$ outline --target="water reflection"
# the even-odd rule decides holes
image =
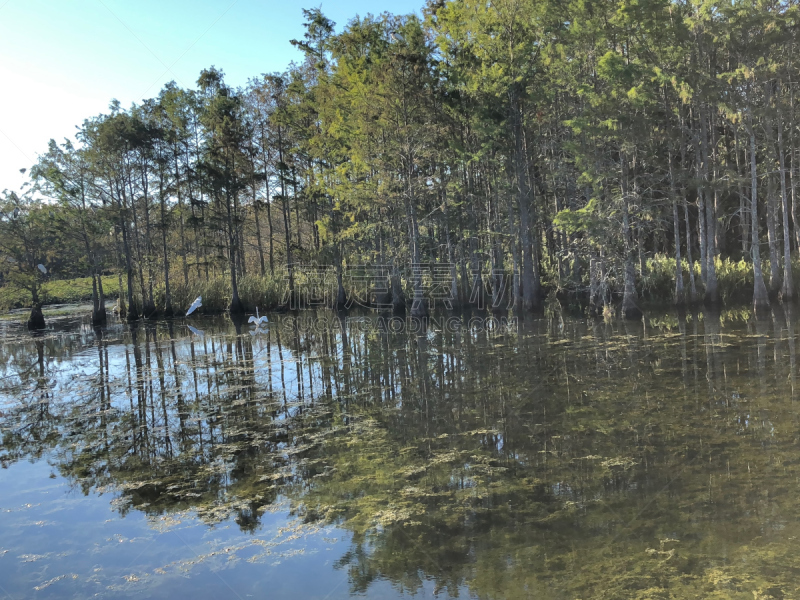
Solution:
[[[136,513],[161,522],[176,515],[217,527],[231,522],[245,535],[229,548],[270,544],[257,537],[276,511],[294,521],[288,537],[335,529],[346,533],[347,545],[314,577],[334,583],[337,572],[348,574],[342,594],[382,591],[390,597],[415,592],[495,598],[574,598],[791,597],[800,586],[798,566],[800,445],[795,405],[796,313],[788,306],[759,321],[739,312],[668,314],[638,324],[565,318],[529,320],[493,332],[467,328],[433,326],[423,331],[398,331],[372,316],[323,313],[270,317],[270,327],[254,335],[245,324],[224,319],[193,321],[196,333],[180,320],[94,330],[73,323],[39,338],[8,329],[0,353],[0,462],[5,470],[43,462],[88,499],[101,498],[119,517]],[[146,548],[144,572],[113,593],[130,592],[165,566]],[[272,585],[262,572],[236,567],[237,580]],[[92,587],[90,573],[77,572],[71,584],[78,596]],[[91,532],[72,531],[76,544],[88,547],[97,542]],[[26,555],[26,547],[6,547],[5,562]],[[202,577],[195,571],[182,590],[199,589]]]

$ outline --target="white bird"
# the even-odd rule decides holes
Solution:
[[[190,325],[187,325],[187,326],[191,332],[195,335],[200,335],[200,336],[204,335],[204,331],[198,329]]]
[[[188,316],[198,308],[202,306],[202,297],[198,296],[191,305],[188,310],[186,314],[186,316]]]
[[[264,323],[268,323],[268,318],[265,316],[259,317],[258,309],[256,306],[256,317],[251,316],[248,321],[250,323],[255,323],[257,328],[261,326]]]
[[[46,275],[47,273],[47,268],[42,264],[38,264],[37,267],[42,273]]]

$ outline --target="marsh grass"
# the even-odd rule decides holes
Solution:
[[[284,279],[279,277],[246,275],[240,279],[239,286],[239,294],[246,311],[254,312],[256,308],[263,312],[274,309],[286,301],[287,283]]]
[[[43,284],[42,297],[44,304],[68,304],[85,302],[91,300],[92,292],[92,281],[90,277],[65,280],[56,280],[48,281]],[[29,291],[13,286],[7,285],[0,288],[0,310],[7,310],[30,307],[31,302],[31,296]],[[107,275],[102,278],[105,296],[107,300],[115,300],[118,296],[119,288],[117,275]]]
[[[202,307],[197,311],[203,314],[217,314],[226,311],[229,307],[232,295],[229,278],[221,276],[202,281],[191,281],[187,287],[183,282],[172,286],[172,301],[175,312],[179,314],[185,312],[197,296],[202,296]],[[256,307],[263,312],[275,309],[284,301],[286,282],[278,277],[251,275],[246,275],[239,280],[239,295],[246,311],[254,312]],[[163,289],[159,288],[159,292],[156,298],[156,304],[160,311],[165,303]]]
[[[720,299],[723,305],[747,304],[751,302],[753,296],[754,278],[752,264],[744,260],[721,259],[717,258],[715,262]],[[638,279],[642,298],[650,302],[662,304],[673,300],[675,289],[675,259],[660,254],[646,261],[646,273]],[[693,266],[698,297],[701,301],[705,291],[701,279],[700,263],[695,261]],[[687,261],[682,259],[684,286],[688,298],[689,288],[689,266]],[[800,262],[794,261],[791,266],[795,282],[800,276]],[[769,264],[765,260],[762,268],[767,280],[769,276]]]
[[[229,307],[231,297],[229,281],[222,277],[214,277],[207,280],[199,281],[190,281],[188,286],[181,283],[174,286],[171,291],[174,311],[178,314],[184,314],[196,297],[202,296],[202,307],[197,311],[202,314],[215,314],[223,312]],[[163,309],[163,295],[157,305],[159,310]]]
[[[171,279],[172,304],[176,315],[185,312],[197,296],[203,296],[203,305],[199,313],[216,314],[227,311],[231,298],[230,282],[227,276],[219,275],[206,279],[190,279],[188,287],[179,276]],[[288,301],[288,281],[285,274],[277,273],[273,276],[245,275],[238,280],[240,297],[247,312],[255,312],[256,307],[263,312],[275,309]],[[649,304],[660,305],[671,303],[674,297],[675,259],[658,254],[646,261],[645,273],[636,279],[641,300]],[[746,304],[752,300],[753,286],[753,267],[745,260],[736,261],[727,258],[715,260],[721,302],[725,305]],[[91,277],[48,281],[43,286],[42,297],[45,305],[82,303],[90,301],[92,292]],[[31,294],[26,290],[7,285],[0,288],[0,311],[30,307]],[[321,289],[329,284],[335,291],[335,279],[328,274],[318,281],[310,281],[315,276],[298,272],[295,277],[298,288]],[[117,274],[102,277],[106,300],[116,301],[120,292]],[[165,289],[162,281],[154,286],[154,299],[159,313],[165,309]],[[343,281],[348,298],[364,296],[364,290],[346,276]],[[693,263],[698,299],[702,300],[704,289],[701,281],[699,261]],[[689,289],[689,264],[683,259],[684,286],[688,297]],[[615,292],[621,292],[621,281],[617,281],[610,271],[608,284]],[[800,262],[793,262],[792,267],[795,281],[800,281]],[[411,280],[405,279],[404,286],[408,298],[412,295]],[[769,271],[766,261],[763,269],[767,278]],[[141,297],[136,293],[136,302],[141,307]],[[127,292],[123,277],[123,293]]]
[[[205,280],[190,280],[188,287],[183,281],[171,280],[171,290],[173,309],[178,314],[186,311],[197,296],[203,296],[203,305],[199,312],[207,314],[221,313],[228,309],[231,298],[230,283],[228,277],[218,276]],[[240,296],[247,311],[254,312],[256,307],[263,311],[272,310],[285,301],[286,281],[279,277],[247,275],[241,278],[239,285]],[[73,279],[48,281],[43,285],[42,298],[45,305],[86,303],[92,299],[92,281],[90,277]],[[0,288],[0,310],[5,311],[30,307],[32,297],[28,291],[14,286],[7,285]],[[116,274],[102,277],[106,301],[116,301],[119,295],[119,283]],[[159,312],[164,311],[166,300],[165,286],[162,281],[154,286],[154,301]],[[141,307],[141,295],[135,292],[135,302]],[[127,288],[123,279],[123,294],[127,294]]]

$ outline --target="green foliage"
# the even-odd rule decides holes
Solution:
[[[564,209],[556,214],[553,218],[553,225],[571,235],[585,233],[591,237],[598,230],[600,223],[596,213],[597,207],[597,200],[593,197],[584,207],[576,210]]]

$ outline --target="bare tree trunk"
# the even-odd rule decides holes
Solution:
[[[594,316],[598,316],[602,315],[605,302],[603,291],[602,278],[602,259],[593,253],[590,257],[589,272],[590,281],[589,300],[589,306],[590,314]]]
[[[683,203],[684,205],[684,211],[686,230],[687,260],[689,275],[690,288],[689,297],[689,302],[692,304],[696,303],[698,297],[695,278],[694,265],[692,254],[692,241],[690,215],[688,204],[684,195]]]
[[[705,289],[707,282],[707,250],[708,246],[707,241],[706,214],[705,201],[702,188],[699,184],[696,189],[697,196],[698,216],[697,221],[700,258],[701,276],[701,280]],[[701,179],[700,157],[696,156],[695,161],[697,180]]]
[[[279,158],[279,178],[281,191],[286,249],[286,256],[289,284],[289,289],[290,297],[294,297],[294,273],[292,259],[291,237],[288,201],[286,192],[282,140],[282,130],[279,125],[278,129],[279,145],[278,143]]]
[[[748,212],[745,206],[745,195],[744,188],[742,184],[740,178],[744,176],[743,170],[744,166],[740,164],[740,154],[738,132],[738,128],[734,128],[734,146],[736,169],[737,178],[741,182],[738,185],[739,205],[739,220],[741,232],[741,243],[743,256],[749,253],[749,229]]]
[[[514,219],[514,213],[512,200],[510,194],[508,197],[508,225],[510,240],[512,260],[511,297],[511,302],[514,310],[519,311],[522,307],[522,297],[520,293],[520,254],[517,240],[519,239]]]
[[[411,232],[412,258],[412,279],[414,296],[412,304],[411,315],[417,317],[424,317],[428,315],[428,310],[423,293],[419,228],[416,211],[414,196],[409,173],[407,176],[409,180],[407,184],[408,188],[407,208],[409,221],[409,225]]]
[[[118,300],[117,305],[119,316],[122,319],[127,317],[127,309],[124,297],[123,289],[122,268],[123,267],[121,258],[119,234],[115,227],[114,237],[115,249],[117,257],[117,263],[120,268],[117,273],[118,277]]]
[[[470,263],[470,269],[472,276],[470,295],[470,301],[475,304],[480,308],[485,308],[484,289],[481,264],[477,256],[477,240],[473,235],[469,239]]]
[[[512,92],[511,105],[514,145],[514,163],[518,201],[520,237],[522,246],[522,268],[521,272],[522,284],[522,308],[528,312],[537,308],[540,300],[536,297],[538,293],[534,281],[534,272],[531,233],[530,212],[530,186],[528,180],[527,173],[524,134],[522,119],[522,108],[516,94]]]
[[[166,203],[163,181],[163,170],[161,170],[159,180],[159,190],[161,221],[162,237],[164,268],[165,298],[165,304],[164,315],[168,317],[173,315],[169,275],[169,258],[167,240]]]
[[[390,255],[390,281],[392,310],[396,312],[404,311],[406,307],[406,301],[405,294],[403,290],[399,267],[397,265],[396,235],[397,225],[393,219],[392,227],[395,231],[390,231],[387,237],[389,245]]]
[[[672,155],[671,150],[668,153],[668,160],[673,219],[674,238],[676,269],[675,276],[676,280],[674,301],[676,305],[681,305],[685,303],[685,298],[683,278],[681,256],[680,219],[679,219],[677,203]]]
[[[123,247],[123,252],[126,262],[127,287],[128,305],[126,312],[126,317],[129,322],[139,318],[139,314],[135,303],[133,294],[134,286],[134,276],[132,260],[132,251],[129,238],[127,213],[127,204],[124,192],[124,181],[122,183],[120,191],[120,216],[120,226],[122,231]]]
[[[245,312],[239,296],[236,262],[236,242],[235,235],[233,231],[233,221],[230,197],[226,202],[228,227],[229,261],[231,284],[231,289],[232,295],[229,309],[232,314],[240,314]]]
[[[709,141],[708,125],[705,113],[702,109],[700,115],[702,141],[701,145],[702,161],[702,167],[701,174],[703,183],[706,208],[706,239],[707,245],[706,256],[707,266],[706,270],[705,303],[713,306],[719,304],[719,295],[715,264],[716,252],[716,193],[713,202],[705,193],[708,188],[709,180],[709,160],[710,154],[708,149]]]
[[[686,251],[690,288],[688,301],[692,304],[696,304],[698,297],[695,278],[695,271],[692,253],[692,231],[689,207],[686,190],[686,184],[685,181],[681,183],[682,203],[684,208],[684,212],[686,235]],[[682,136],[680,146],[680,161],[681,169],[686,169],[686,147],[685,140]],[[681,117],[681,128],[683,128],[683,120]]]
[[[797,185],[795,179],[795,163],[796,151],[794,147],[794,142],[791,143],[790,150],[790,158],[789,173],[791,196],[791,213],[795,244],[796,251],[800,252],[800,221],[798,221],[797,208],[797,194],[796,189]]]
[[[229,310],[231,314],[241,314],[245,311],[240,298],[238,288],[238,282],[236,262],[237,248],[237,243],[235,225],[235,216],[233,212],[235,199],[231,199],[231,193],[230,186],[226,186],[225,195],[225,202],[227,214],[227,227],[229,251],[229,258],[232,296]]]
[[[102,270],[97,268],[98,299],[98,306],[100,322],[105,324],[107,319],[106,313],[105,302],[105,295],[102,282]]]
[[[754,310],[757,312],[769,309],[769,302],[768,293],[765,285],[761,268],[761,260],[759,244],[758,219],[757,208],[757,187],[756,148],[755,133],[751,122],[749,127],[750,147],[751,196],[751,244],[754,273]]]
[[[92,268],[91,279],[92,277],[92,291],[91,295],[92,305],[92,324],[97,325],[99,324],[97,320],[98,317],[99,305],[96,274],[94,268]]]
[[[491,278],[492,292],[492,310],[504,309],[503,303],[506,297],[506,287],[504,257],[502,246],[497,236],[492,234],[492,238],[490,241],[492,256],[492,274]],[[490,231],[498,231],[502,229],[500,218],[500,212],[499,208],[500,200],[497,190],[497,186],[493,185],[489,195],[493,199],[492,204],[488,217]]]
[[[265,153],[263,157],[264,163],[264,174],[266,198],[265,200],[267,213],[269,232],[269,257],[270,273],[274,278],[274,248],[273,223],[271,211],[270,186],[269,184],[268,165],[269,156]]]
[[[789,175],[791,194],[791,212],[796,251],[800,253],[800,222],[797,215],[797,200],[795,174],[796,148],[795,137],[796,139],[795,128],[794,87],[792,83],[790,69],[789,74],[790,108],[789,115],[789,125],[788,129],[790,133],[789,140]]]
[[[789,226],[789,203],[786,186],[785,160],[783,138],[782,132],[783,126],[783,120],[779,109],[777,133],[779,160],[779,175],[782,201],[783,239],[784,267],[783,277],[782,296],[784,300],[791,300],[794,296],[792,272],[791,267],[791,251],[790,246],[791,234]]]
[[[187,288],[189,284],[188,275],[189,277],[189,269],[187,259],[187,249],[185,237],[184,221],[183,198],[178,159],[179,151],[174,152],[175,174],[175,186],[178,203],[179,217],[179,230],[181,242],[181,252],[182,266],[184,278],[184,284]]]
[[[624,261],[623,270],[624,286],[622,306],[622,316],[627,319],[639,319],[643,316],[637,304],[637,294],[635,286],[635,271],[633,259],[633,252],[631,238],[629,211],[628,172],[627,155],[621,151],[622,172],[621,181],[624,254]]]
[[[295,230],[297,241],[297,246],[299,251],[302,252],[302,246],[299,207],[299,198],[297,190],[297,180],[295,167],[293,165],[292,170],[292,178],[293,196],[295,207]]]
[[[40,330],[45,329],[46,325],[41,308],[41,301],[40,301],[36,285],[35,284],[32,290],[31,288],[32,298],[32,305],[28,320],[27,321],[27,330]]]
[[[154,276],[152,255],[153,257],[152,242],[150,220],[150,210],[148,176],[143,168],[142,178],[143,192],[143,207],[145,223],[145,247],[144,251],[146,256],[145,262],[147,266],[147,281],[148,285],[146,299],[145,294],[144,282],[142,284],[143,306],[144,316],[151,317],[155,315],[156,311],[153,290],[153,284]],[[144,267],[140,264],[140,270],[143,271]]]
[[[772,295],[777,294],[781,287],[781,280],[778,250],[777,217],[777,208],[776,195],[773,178],[770,173],[767,178],[767,225],[770,265],[770,283],[769,290]]]
[[[334,305],[337,310],[341,310],[347,307],[347,296],[343,284],[343,275],[342,252],[341,243],[336,243],[336,267],[337,289],[337,293]]]
[[[255,225],[256,231],[257,243],[260,265],[260,271],[262,278],[265,274],[265,262],[262,241],[259,213],[259,202],[255,185],[253,181],[253,201]]]
[[[450,297],[451,307],[459,304],[458,288],[457,283],[457,275],[454,252],[449,223],[449,208],[447,200],[447,191],[443,186],[442,194],[445,228],[445,232],[447,243],[447,251],[450,274]]]

